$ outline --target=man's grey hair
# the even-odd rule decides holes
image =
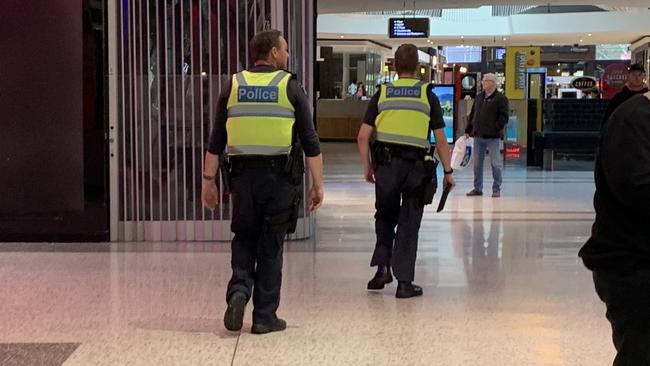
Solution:
[[[494,73],[487,73],[483,75],[483,80],[490,80],[496,83],[497,81],[496,77]]]

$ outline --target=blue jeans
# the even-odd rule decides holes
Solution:
[[[496,138],[491,138],[487,139],[481,138],[474,138],[473,155],[474,153],[474,189],[479,192],[483,192],[483,179],[484,163],[486,151],[489,151],[491,163],[493,179],[494,180],[492,188],[493,192],[500,192],[502,181],[502,163],[500,155],[500,139]]]

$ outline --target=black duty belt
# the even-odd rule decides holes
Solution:
[[[288,160],[287,156],[248,156],[244,157],[231,157],[230,160],[232,165],[232,169],[269,169],[267,168],[276,169],[284,169],[286,165]]]
[[[392,157],[400,157],[408,159],[423,159],[427,152],[425,149],[421,148],[403,145],[391,144],[382,143],[378,143],[378,147],[388,149]]]

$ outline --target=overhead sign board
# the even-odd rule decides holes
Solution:
[[[388,34],[389,38],[429,38],[430,28],[429,18],[389,18],[388,29]]]

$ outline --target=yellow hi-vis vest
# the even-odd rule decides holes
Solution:
[[[378,102],[378,115],[375,122],[376,132],[376,140],[381,142],[418,147],[426,149],[430,148],[429,136],[430,106],[427,95],[428,84],[415,79],[406,78],[397,80],[390,84],[382,85]]]
[[[227,138],[227,153],[231,156],[260,155],[272,156],[288,154],[291,148],[293,127],[295,120],[294,108],[288,99],[287,86],[290,79],[290,73],[280,70],[274,72],[266,73],[262,72],[258,73],[244,71],[233,75],[231,92],[227,104],[227,120],[226,124]]]

